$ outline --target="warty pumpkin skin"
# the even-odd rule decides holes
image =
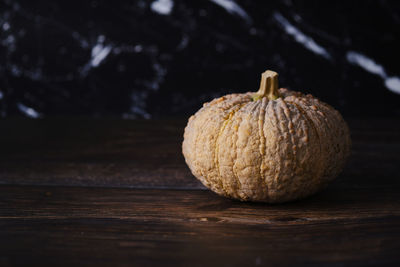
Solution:
[[[205,104],[198,112],[191,116],[185,129],[182,150],[187,164],[192,172],[204,185],[220,195],[245,201],[253,201],[275,203],[290,201],[314,194],[340,173],[350,152],[350,136],[348,128],[341,115],[334,108],[312,96],[277,87],[277,73],[269,71],[263,72],[260,90],[256,93],[232,94],[221,97]]]

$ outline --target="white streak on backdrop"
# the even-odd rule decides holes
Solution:
[[[170,15],[172,11],[174,4],[175,3],[171,0],[157,0],[153,2],[150,7],[152,11],[157,13],[161,15]]]
[[[347,61],[352,64],[360,67],[366,71],[373,74],[377,75],[383,79],[386,87],[391,91],[395,93],[400,94],[400,78],[396,76],[390,77],[387,74],[383,66],[377,63],[372,59],[358,52],[353,51],[349,51],[346,55]]]
[[[112,46],[110,45],[106,45],[104,44],[105,40],[105,36],[103,35],[99,35],[96,44],[92,47],[91,52],[91,57],[89,61],[86,65],[82,67],[81,73],[81,76],[86,76],[90,70],[91,68],[95,68],[99,66],[106,58],[112,50]]]
[[[28,117],[33,118],[40,118],[41,116],[41,114],[34,109],[23,104],[19,102],[18,104],[17,102],[17,107],[22,113]]]
[[[278,12],[275,12],[273,16],[276,21],[281,25],[287,34],[294,37],[295,41],[301,44],[307,49],[314,53],[323,57],[329,60],[333,59],[326,49],[317,43],[310,37],[305,34],[292,24],[283,16]]]
[[[110,45],[104,46],[100,44],[97,44],[94,48],[93,46],[92,53],[91,66],[94,67],[95,67],[99,66],[102,61],[107,57],[110,52],[112,47]]]
[[[235,15],[237,15],[243,19],[249,24],[253,23],[252,22],[252,19],[242,7],[238,5],[235,1],[231,0],[209,0],[219,6],[220,6],[225,9],[228,13]]]

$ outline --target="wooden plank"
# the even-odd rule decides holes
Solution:
[[[181,151],[181,145],[185,120],[155,120],[147,121],[75,119],[55,119],[33,120],[7,119],[0,122],[0,184],[81,186],[144,188],[197,189],[205,189],[191,174],[184,161]],[[396,182],[399,171],[398,163],[400,159],[400,119],[349,119],[353,141],[353,152],[346,168],[340,178],[351,186],[379,186]]]
[[[147,121],[74,119],[44,120],[5,120],[0,126],[0,184],[64,185],[148,188],[203,188],[199,181],[193,178],[189,170],[185,165],[181,150],[184,122],[180,120],[176,121]]]
[[[274,205],[243,203],[219,197],[209,191],[195,190],[176,190],[89,188],[29,186],[3,186],[0,190],[0,265],[28,264],[33,265],[117,265],[141,266],[145,265],[194,266],[249,266],[266,265],[289,266],[296,265],[353,266],[400,265],[400,194],[398,188],[343,188],[340,193],[330,188],[312,198],[288,204]]]

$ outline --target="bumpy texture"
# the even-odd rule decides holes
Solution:
[[[274,203],[290,201],[308,196],[318,191],[339,174],[343,167],[346,159],[350,152],[350,137],[348,128],[340,113],[328,105],[311,96],[281,88],[279,92],[280,97],[275,100],[270,100],[266,97],[256,101],[252,100],[253,92],[242,94],[230,94],[207,103],[195,114],[191,116],[185,130],[182,148],[185,159],[194,176],[198,178],[204,185],[220,195],[245,201],[254,201]]]

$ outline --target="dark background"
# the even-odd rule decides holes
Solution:
[[[280,73],[280,86],[312,94],[334,106],[346,116],[400,116],[400,39],[400,1],[275,1],[225,0],[193,1],[185,0],[131,1],[0,1],[0,115],[38,118],[52,115],[137,118],[150,118],[187,116],[199,109],[204,102],[221,95],[235,92],[256,91],[259,85],[260,73],[269,68]]]

